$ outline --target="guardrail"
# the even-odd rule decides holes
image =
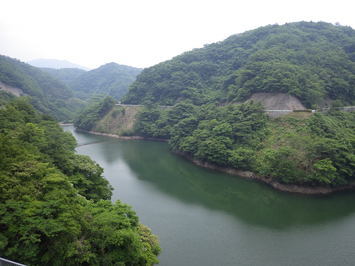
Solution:
[[[27,266],[23,264],[22,264],[9,260],[8,260],[4,258],[0,257],[0,266],[14,266],[12,265],[19,266]]]

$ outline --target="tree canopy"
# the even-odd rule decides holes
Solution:
[[[307,186],[332,186],[345,185],[354,182],[355,172],[355,158],[353,152],[355,145],[355,112],[348,113],[332,110],[327,113],[296,113],[276,119],[270,119],[264,113],[261,106],[251,102],[221,106],[210,104],[199,106],[194,105],[184,100],[168,110],[152,106],[147,107],[139,113],[135,127],[134,134],[146,137],[156,137],[169,139],[170,148],[174,151],[183,153],[195,159],[214,164],[219,166],[251,171],[263,176],[269,177],[282,183],[295,184]]]
[[[12,58],[0,55],[0,81],[7,85],[23,90],[24,96],[31,97],[31,103],[35,108],[41,112],[52,116],[61,121],[71,120],[76,112],[83,106],[83,103],[79,100],[73,97],[72,91],[65,85],[61,82],[42,70]]]
[[[103,98],[97,97],[99,98],[93,98],[92,100],[76,118],[74,122],[74,125],[78,128],[85,130],[90,131],[101,118],[112,109],[116,102],[111,96]]]
[[[119,201],[111,204],[111,187],[108,182],[102,175],[103,169],[88,157],[75,154],[74,150],[76,143],[72,135],[64,132],[53,119],[36,111],[26,100],[20,97],[1,107],[0,114],[0,254],[4,257],[29,265],[151,265],[158,262],[159,245],[157,239],[148,228],[140,224],[138,218],[132,209]]]
[[[141,72],[141,69],[129,66],[112,63],[108,63],[97,68],[83,73],[70,80],[64,78],[69,75],[63,77],[60,73],[64,73],[64,70],[50,70],[51,74],[55,75],[68,85],[68,87],[71,88],[76,96],[82,99],[87,99],[95,95],[111,96],[116,99],[120,99],[123,95],[127,93],[129,85],[135,80],[137,75]],[[70,71],[66,70],[67,74]]]
[[[192,50],[167,61],[143,70],[131,87],[123,102],[134,104],[144,104],[151,103],[165,105],[172,105],[189,98],[196,105],[218,102],[222,103],[243,101],[256,92],[282,92],[291,94],[298,97],[307,107],[321,105],[332,100],[337,100],[344,104],[353,104],[355,100],[355,32],[351,27],[338,26],[327,23],[299,22],[282,25],[271,25],[240,34],[234,35],[221,42],[211,44],[199,49]]]

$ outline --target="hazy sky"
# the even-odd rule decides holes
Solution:
[[[355,1],[349,0],[324,1],[312,0],[267,0],[263,1],[251,0],[218,0],[214,1],[186,0],[92,0],[0,0],[0,54],[7,55],[25,61],[38,58],[52,58],[66,60],[91,68],[113,61],[118,63],[139,67],[147,67],[168,59],[185,51],[201,47],[205,44],[222,40],[231,35],[262,26],[270,24],[290,22],[303,20],[308,21],[323,21],[345,25],[355,28]]]

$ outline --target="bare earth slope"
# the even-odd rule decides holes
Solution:
[[[97,132],[114,134],[119,135],[126,135],[133,132],[133,127],[136,120],[136,116],[139,111],[144,107],[140,106],[131,106],[117,105],[99,121],[93,129],[93,131]]]
[[[0,81],[0,90],[2,90],[6,92],[10,93],[16,96],[19,96],[24,95],[23,89],[22,91],[20,88],[13,87],[6,84]]]
[[[306,109],[300,101],[299,99],[294,96],[284,93],[254,93],[249,100],[260,103],[264,106],[265,110],[304,110]]]

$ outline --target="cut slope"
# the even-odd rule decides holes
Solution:
[[[23,91],[23,90],[20,89],[15,87],[10,86],[0,81],[0,90],[1,90],[16,96],[20,96],[25,95]]]
[[[294,96],[288,94],[282,93],[256,93],[251,96],[249,100],[251,100],[255,102],[261,103],[265,110],[304,110],[306,109],[300,101]]]
[[[92,131],[98,132],[118,135],[122,136],[123,135],[129,135],[133,133],[137,114],[144,108],[141,106],[132,106],[116,105],[99,121],[98,121]]]

